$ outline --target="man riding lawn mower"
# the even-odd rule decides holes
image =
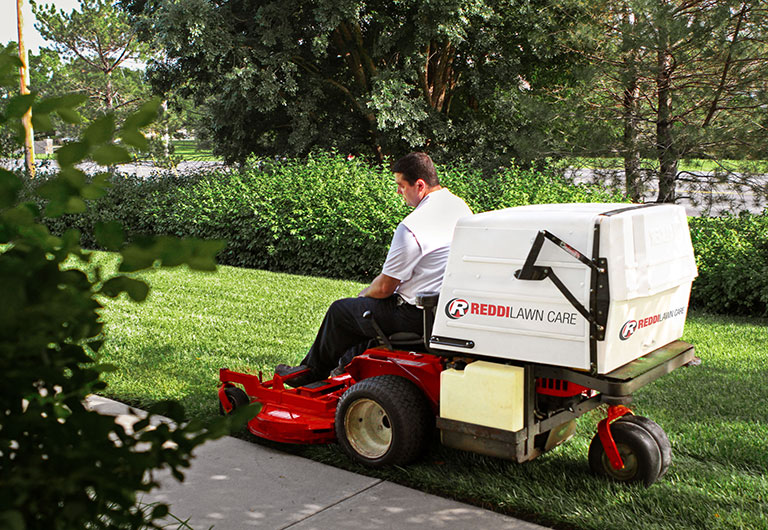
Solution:
[[[564,204],[528,206],[459,217],[454,232],[440,293],[411,293],[413,305],[419,308],[417,326],[410,315],[407,333],[380,321],[376,310],[350,305],[349,317],[362,331],[355,342],[336,344],[335,360],[371,335],[379,342],[359,355],[346,357],[337,371],[328,359],[314,364],[312,348],[302,366],[277,370],[272,379],[221,369],[219,399],[223,413],[255,400],[263,406],[247,426],[255,436],[286,443],[328,443],[336,440],[352,458],[369,466],[407,463],[420,456],[435,426],[447,446],[525,463],[573,436],[577,417],[606,403],[608,408],[589,449],[589,463],[594,472],[621,481],[639,481],[648,486],[664,475],[671,462],[671,447],[665,432],[650,419],[633,415],[627,407],[634,391],[694,359],[694,346],[681,341],[691,286],[696,270],[684,209],[675,205]],[[322,341],[328,314],[313,349]]]

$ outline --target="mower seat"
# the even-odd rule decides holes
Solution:
[[[397,332],[384,338],[383,333],[368,311],[363,316],[366,318],[370,318],[378,334],[377,338],[379,343],[391,350],[401,347],[417,345],[429,349],[428,343],[434,321],[435,309],[437,305],[439,297],[439,292],[423,292],[416,295],[416,306],[423,310],[423,329],[422,334],[411,332]]]

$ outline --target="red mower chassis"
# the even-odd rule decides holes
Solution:
[[[572,436],[577,418],[590,410],[607,405],[606,416],[600,423],[589,449],[589,464],[593,471],[614,480],[626,482],[643,482],[647,487],[665,474],[671,462],[671,445],[664,431],[648,418],[633,415],[626,406],[635,390],[694,360],[694,346],[681,341],[675,341],[608,374],[596,376],[581,371],[543,365],[525,364],[525,420],[523,429],[512,431],[443,418],[439,409],[441,372],[448,367],[461,369],[472,359],[374,348],[355,358],[341,375],[297,388],[286,385],[298,372],[264,381],[261,372],[257,375],[220,370],[219,400],[223,414],[250,402],[260,402],[262,409],[247,425],[255,436],[279,442],[306,444],[338,442],[350,457],[367,466],[403,465],[415,459],[425,447],[432,427],[440,428],[443,445],[525,463],[550,450]]]
[[[434,412],[437,414],[440,373],[443,369],[442,358],[432,355],[374,348],[355,358],[347,367],[347,373],[299,388],[286,387],[285,383],[288,379],[275,374],[272,380],[263,381],[262,374],[256,375],[236,372],[226,369],[220,369],[220,381],[219,398],[224,411],[229,412],[233,406],[226,394],[226,389],[235,385],[241,385],[252,401],[262,404],[262,409],[248,424],[249,430],[256,436],[278,442],[306,444],[332,442],[336,440],[334,427],[337,404],[343,393],[360,380],[382,375],[393,375],[406,378],[422,389]]]

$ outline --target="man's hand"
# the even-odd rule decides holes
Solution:
[[[378,299],[382,299],[387,298],[393,294],[401,282],[402,281],[384,274],[380,274],[374,279],[370,285],[361,291],[358,295],[359,298],[365,296]]]

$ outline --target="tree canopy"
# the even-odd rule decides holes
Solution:
[[[86,93],[92,103],[85,107],[91,115],[134,107],[141,101],[149,97],[148,87],[143,84],[143,75],[139,63],[147,59],[148,46],[138,40],[125,12],[117,8],[111,0],[80,0],[79,8],[68,12],[58,9],[53,5],[44,5],[32,2],[32,7],[38,21],[36,27],[44,38],[51,42],[52,50],[58,54],[59,68],[52,69],[54,59],[49,54],[42,66],[47,66],[50,77],[38,76],[37,82],[43,84],[36,86],[33,79],[32,88],[49,95],[76,92]],[[41,51],[40,58],[46,53]]]
[[[534,129],[521,102],[533,88],[567,72],[564,48],[555,46],[560,28],[580,12],[579,2],[552,2],[540,0],[512,5],[499,1],[460,0],[448,2],[416,0],[319,1],[310,3],[300,0],[125,0],[144,36],[164,49],[163,57],[149,65],[157,89],[178,88],[210,109],[209,126],[219,152],[231,160],[241,160],[253,152],[264,155],[302,155],[318,147],[377,158],[414,149],[428,150],[439,159],[458,154],[470,159],[492,153],[501,162],[527,155],[528,136]]]
[[[563,148],[592,155],[624,157],[627,194],[639,201],[643,181],[652,175],[659,185],[658,201],[675,202],[679,181],[693,187],[705,183],[700,176],[680,171],[680,159],[700,158],[713,160],[763,158],[768,154],[765,147],[768,76],[767,3],[763,0],[623,0],[595,3],[591,15],[579,29],[581,37],[578,49],[590,66],[585,82],[574,90],[567,91],[560,85],[558,97],[571,114],[578,108],[569,140]],[[586,127],[603,127],[603,134],[583,134]]]

